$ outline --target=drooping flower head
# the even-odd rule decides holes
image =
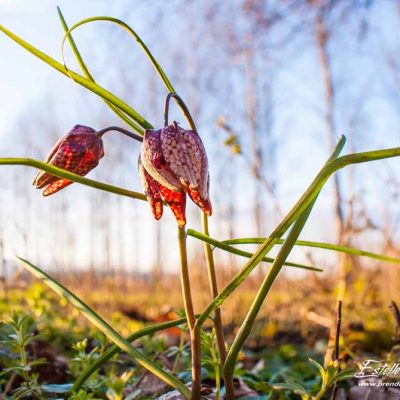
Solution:
[[[196,131],[184,129],[175,122],[159,130],[146,130],[139,160],[139,173],[155,218],[160,219],[162,215],[162,197],[167,202],[174,214],[180,226],[184,226],[186,222],[185,215],[186,193],[206,214],[211,215],[212,209],[209,197],[209,184],[208,163],[206,153],[200,137]]]
[[[61,168],[79,175],[84,176],[97,166],[100,159],[104,156],[104,152],[102,140],[92,128],[80,125],[75,125],[72,130],[59,140],[53,148],[45,161],[54,166]],[[41,189],[46,187],[43,193],[44,197],[55,193],[74,182],[67,179],[57,177],[44,171],[39,171],[34,179],[33,184],[36,188]]]

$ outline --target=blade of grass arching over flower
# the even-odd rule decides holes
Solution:
[[[84,61],[71,34],[69,32],[68,36],[68,40],[71,47],[73,53],[85,77],[95,83],[95,80],[89,71]],[[142,132],[142,129],[123,112],[116,107],[108,101],[103,99],[107,106],[120,118],[137,132]],[[69,29],[65,19],[61,11],[60,7],[57,6],[57,9],[60,20],[64,30],[67,33]]]
[[[163,381],[180,392],[186,399],[190,399],[190,392],[186,386],[175,377],[167,372],[162,368],[142,354],[137,350],[94,311],[79,298],[66,288],[46,273],[26,260],[18,257],[24,268],[39,279],[59,295],[64,298],[72,305],[95,326],[101,331],[113,342],[132,357],[136,362]]]
[[[113,345],[86,367],[82,373],[78,376],[74,383],[69,392],[71,393],[79,391],[87,379],[96,371],[100,368],[115,355],[122,351],[117,345]],[[138,339],[158,332],[169,328],[178,326],[182,324],[186,323],[186,318],[182,318],[174,320],[152,325],[144,328],[135,332],[126,338],[127,342],[132,342]]]
[[[62,44],[62,52],[63,54],[64,43],[68,35],[79,26],[92,22],[104,21],[114,23],[126,30],[130,34],[134,37],[135,41],[141,46],[146,55],[164,83],[166,87],[169,92],[176,92],[172,85],[167,76],[157,61],[147,47],[138,34],[128,25],[124,22],[118,19],[113,17],[103,16],[97,16],[95,17],[91,17],[80,21],[72,26],[66,33],[63,39]],[[63,59],[64,61],[64,54]]]
[[[316,198],[310,205],[299,217],[294,223],[277,256],[274,263],[268,271],[266,276],[237,334],[228,352],[224,368],[224,374],[229,378],[233,378],[234,371],[238,356],[253,327],[254,323],[268,293],[271,287],[282,268],[286,259],[293,248],[296,240],[300,234],[308,219],[316,200]]]
[[[97,189],[123,196],[135,199],[146,201],[148,200],[144,194],[128,190],[101,182],[86,178],[43,162],[37,160],[26,158],[0,158],[0,165],[17,165],[33,167],[47,172],[58,177],[68,179],[74,182]]]
[[[143,134],[143,130],[152,128],[152,125],[146,120],[136,111],[116,96],[107,90],[95,83],[71,70],[67,70],[65,66],[43,52],[33,46],[6,28],[2,25],[0,25],[0,30],[10,38],[25,49],[64,75],[69,77],[79,84],[111,103],[134,120],[142,129],[139,133]]]
[[[303,240],[299,240],[295,242],[295,246],[309,247],[346,253],[352,255],[371,258],[377,260],[390,263],[400,264],[400,259],[379,254],[355,248],[322,242],[307,241]],[[224,244],[230,245],[251,244],[262,244],[267,238],[239,238],[237,239],[230,239],[221,242]],[[284,240],[280,239],[275,243],[279,245],[284,243]]]
[[[187,235],[202,241],[208,244],[226,251],[230,253],[249,258],[253,257],[253,253],[241,250],[229,245],[228,245],[202,233],[192,229],[187,229]],[[285,262],[285,266],[288,266],[303,269],[315,271],[319,272],[323,271],[323,269],[315,267],[297,263],[289,262]],[[272,263],[276,260],[270,257],[265,257],[261,260],[268,263]]]
[[[354,164],[370,162],[400,156],[400,147],[388,149],[357,153],[342,156],[328,162],[320,171],[307,189],[286,216],[278,225],[249,261],[235,276],[221,292],[219,296],[212,302],[208,306],[196,322],[199,324],[203,324],[213,310],[221,305],[230,295],[247,277],[251,272],[262,260],[262,259],[283,235],[304,210],[312,203],[326,182],[333,173],[347,166]],[[339,148],[343,147],[346,138],[342,137],[337,146]]]

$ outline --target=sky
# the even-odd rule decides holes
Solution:
[[[279,194],[283,209],[288,210],[310,181],[326,158],[328,153],[325,139],[321,140],[323,127],[320,116],[315,113],[321,106],[317,87],[312,82],[318,71],[314,64],[314,55],[310,49],[306,49],[292,58],[288,58],[276,77],[276,96],[280,106],[276,111],[274,129],[279,133],[283,133],[288,137],[277,150],[278,166]],[[1,156],[24,156],[28,154],[17,154],[10,140],[16,121],[22,114],[29,124],[29,115],[25,115],[33,107],[47,107],[46,96],[52,93],[51,102],[55,97],[57,108],[63,112],[63,126],[72,126],[76,124],[77,112],[70,107],[76,94],[82,95],[84,90],[34,57],[4,35],[0,33],[0,137],[8,138],[0,144]],[[351,55],[351,46],[359,46],[348,40],[345,31],[336,44],[342,48],[343,56],[336,62],[342,70],[350,72],[342,74],[339,82],[341,107],[338,112],[338,133],[349,134],[348,152],[355,143],[359,151],[396,146],[399,139],[397,132],[399,119],[392,106],[382,94],[382,86],[387,73],[380,73],[368,57],[359,56],[356,61]],[[121,16],[125,2],[100,0],[79,1],[75,0],[53,1],[0,0],[0,23],[56,59],[61,60],[61,43],[63,31],[58,18],[56,6],[60,5],[67,22],[73,22],[95,15]],[[368,51],[372,48],[378,54],[382,49],[378,44],[382,42],[392,50],[391,32],[399,30],[395,19],[388,16],[388,2],[383,0],[375,11],[374,23],[380,30],[371,38]],[[361,128],[352,133],[345,116],[352,111],[346,108],[346,96],[353,96],[353,88],[366,86],[369,99],[362,107],[363,122],[367,131],[377,133],[365,135]],[[329,186],[322,194],[315,216],[305,232],[310,238],[320,237],[324,240],[332,240],[332,232],[324,226],[332,207],[328,199],[333,195]],[[243,235],[251,235],[253,227],[249,221],[248,196],[253,192],[245,187],[249,177],[243,172],[237,200],[237,210],[242,218],[237,231]],[[101,37],[109,32],[105,27],[86,27],[79,30],[79,47],[85,55],[93,50],[98,53],[102,50]],[[379,181],[383,176],[369,170],[363,176],[370,191],[368,202],[372,209],[379,207]],[[139,32],[149,28],[146,18],[152,11],[147,7],[147,14],[143,13],[143,2],[132,2],[130,21]],[[147,252],[151,253],[150,239],[153,234],[154,223],[147,209],[144,217],[139,213],[134,215],[143,219],[141,223],[144,230],[142,243]],[[220,103],[217,111],[212,110],[210,120],[200,121],[207,137],[206,147],[210,145],[209,139],[214,129],[205,127],[206,123],[214,125],[214,112],[224,113],[224,104]],[[91,117],[90,112],[79,112],[79,123],[90,125],[92,121],[97,121],[98,115]],[[82,107],[90,108],[98,99],[92,94],[84,94],[86,103]],[[42,207],[49,207],[57,201],[50,200]],[[74,187],[70,189],[73,194],[82,189]],[[67,58],[73,66],[72,58],[67,51]],[[150,44],[156,40],[148,33]],[[243,163],[237,163],[244,170],[247,166]],[[170,258],[174,259],[176,252],[172,250]],[[135,180],[134,189],[141,190]],[[142,267],[147,270],[153,261]],[[385,118],[376,118],[377,114]],[[288,88],[293,89],[288,95]],[[364,167],[357,167],[362,172]],[[268,220],[268,227],[273,225]],[[84,254],[84,247],[79,250]],[[361,138],[354,140],[358,134]],[[292,168],[298,165],[302,168]]]

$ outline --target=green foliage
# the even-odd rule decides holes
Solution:
[[[11,357],[5,361],[8,365],[0,375],[9,379],[13,376],[17,376],[21,378],[21,383],[17,389],[13,392],[13,399],[17,400],[26,397],[43,398],[41,386],[38,382],[38,374],[34,372],[34,368],[39,365],[44,364],[47,360],[40,358],[30,360],[27,346],[37,337],[34,333],[35,329],[35,321],[30,317],[15,311],[10,314],[10,318],[7,322],[3,322],[6,332],[8,329],[8,338],[1,342],[14,353],[16,353],[16,357]]]
[[[221,377],[222,369],[221,360],[219,356],[217,342],[216,332],[214,327],[211,332],[201,331],[201,341],[203,348],[204,353],[202,359],[202,365],[210,369],[210,373],[214,375],[216,391],[215,398],[216,400],[220,400],[221,384]]]
[[[70,363],[69,364],[69,368],[72,376],[76,378],[94,361],[98,358],[101,350],[99,347],[94,347],[89,351],[87,350],[88,344],[88,339],[86,338],[72,345],[73,350],[75,350],[75,354]],[[87,382],[87,384],[90,388],[96,386],[97,374],[98,371],[95,371],[90,377]]]
[[[109,400],[122,400],[124,397],[124,390],[126,386],[132,377],[134,372],[133,370],[129,370],[124,372],[119,376],[114,376],[109,379],[108,384],[108,389],[106,395]]]
[[[83,390],[78,391],[80,392],[74,393],[70,396],[70,400],[95,400],[94,398],[94,394],[92,393],[88,393]]]

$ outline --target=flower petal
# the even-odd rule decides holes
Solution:
[[[162,196],[165,200],[169,206],[173,213],[180,227],[184,227],[186,224],[185,207],[186,209],[186,195],[184,192],[180,192],[172,191],[165,187],[161,185],[159,187]]]
[[[163,154],[169,168],[180,181],[186,191],[195,190],[199,193],[201,200],[206,201],[208,198],[208,183],[209,179],[208,172],[208,162],[204,146],[199,135],[196,131],[182,129],[175,121],[172,124],[162,130],[160,135]]]
[[[209,181],[208,166],[208,162],[206,152],[203,144],[200,137],[196,131],[190,130],[186,130],[185,133],[184,138],[188,151],[191,161],[192,170],[195,176],[196,180],[196,186],[189,185],[191,189],[196,188],[200,195],[203,200],[208,198]]]
[[[204,211],[207,215],[211,216],[212,214],[212,206],[210,201],[208,198],[204,200],[201,197],[198,191],[194,190],[195,189],[190,189],[188,193],[193,202],[200,207],[202,211]]]
[[[143,166],[141,161],[141,157],[139,156],[138,164],[139,174],[146,195],[154,216],[157,221],[162,217],[163,211],[163,205],[158,182],[153,179],[147,172]]]
[[[170,169],[164,157],[161,146],[160,135],[162,130],[146,130],[141,151],[141,158],[143,165],[146,170],[152,177],[154,179],[162,185],[174,191],[180,191],[182,187],[180,182]]]
[[[180,181],[182,185],[196,187],[197,183],[192,164],[191,156],[189,153],[191,149],[186,146],[185,135],[185,131],[175,122],[161,130],[160,136],[162,152],[164,158],[169,168]]]
[[[58,179],[52,183],[44,190],[43,195],[44,196],[48,196],[54,194],[60,190],[73,183],[73,182],[67,179]]]

